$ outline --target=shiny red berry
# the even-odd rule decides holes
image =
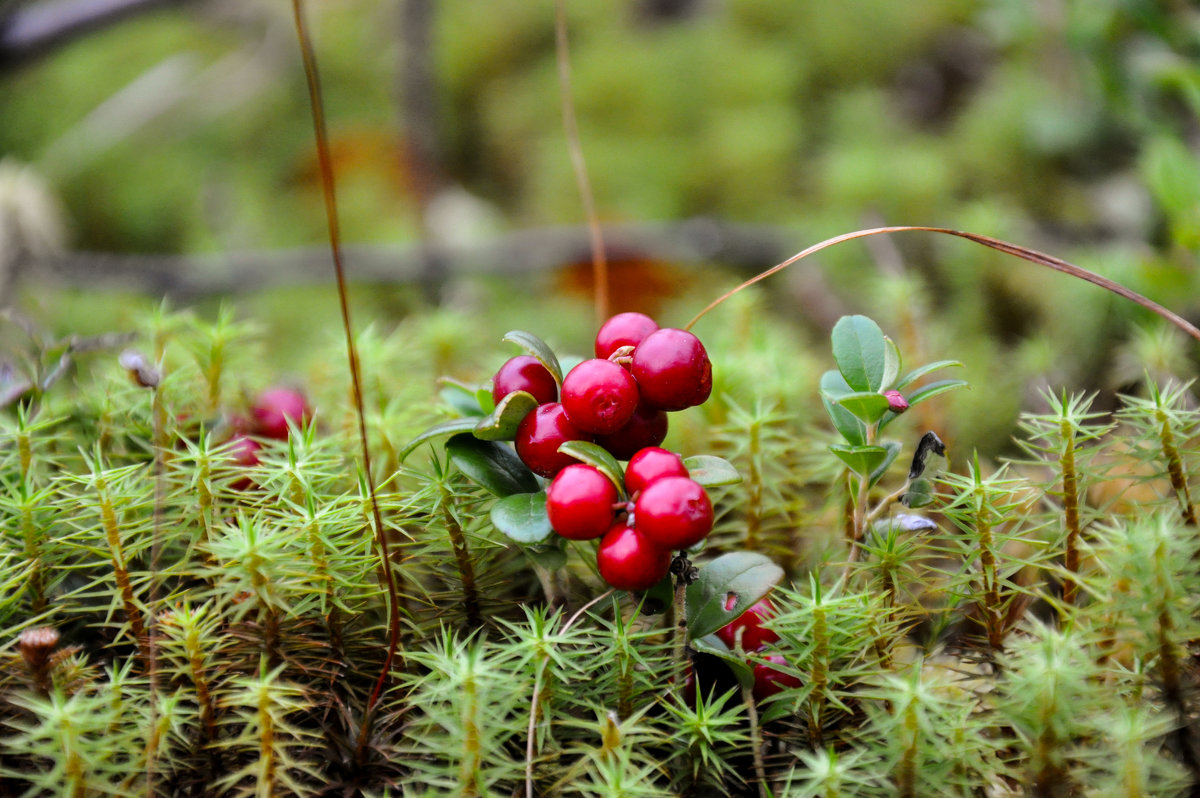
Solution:
[[[579,364],[568,373],[564,380],[562,394],[562,404],[571,420],[579,429],[596,434],[607,434],[615,432],[626,424],[637,409],[639,402],[638,387],[628,371],[611,361],[600,359],[590,359]]]
[[[590,436],[572,424],[560,403],[554,402],[541,405],[527,415],[518,426],[514,442],[518,456],[532,471],[544,477],[551,478],[564,468],[577,462],[575,458],[557,451],[564,442],[575,440],[590,440]]]
[[[227,445],[227,450],[234,464],[240,468],[249,468],[259,465],[261,461],[258,454],[263,446],[252,438],[242,433],[235,433]],[[231,488],[236,491],[248,490],[254,486],[254,481],[248,476],[241,476],[229,484]]]
[[[762,623],[774,616],[775,608],[768,599],[764,598],[754,604],[733,621],[715,633],[731,650],[736,648],[738,634],[741,630],[741,649],[746,652],[754,652],[779,639],[779,635],[773,630],[763,627]]]
[[[656,584],[668,574],[672,557],[671,552],[654,546],[637,528],[629,526],[623,518],[612,526],[602,539],[597,552],[597,563],[600,575],[609,585],[617,589],[633,591],[645,590]]]
[[[658,324],[650,317],[644,314],[635,312],[626,312],[612,316],[600,328],[596,337],[594,350],[597,358],[605,359],[618,349],[625,346],[636,346],[649,335],[659,329]]]
[[[649,335],[634,350],[631,369],[644,403],[668,411],[675,411],[702,404],[711,395],[712,385],[711,364],[705,348],[696,336],[682,329],[664,328]]]
[[[893,412],[898,414],[903,412],[909,408],[909,401],[897,390],[888,390],[883,393],[888,402],[889,409]]]
[[[533,395],[540,405],[558,400],[558,386],[549,370],[537,359],[528,355],[520,355],[512,358],[504,363],[493,378],[492,396],[495,403],[499,404],[504,397],[515,391],[524,391]]]
[[[287,441],[289,431],[288,423],[290,419],[296,425],[305,425],[311,416],[311,410],[303,393],[295,388],[277,386],[262,391],[256,398],[251,409],[255,433],[263,437]]]
[[[637,495],[653,482],[661,478],[672,476],[677,477],[689,477],[689,472],[679,454],[659,447],[647,447],[639,451],[630,459],[625,471],[625,487],[631,497]]]
[[[627,460],[644,448],[657,446],[665,440],[669,424],[667,412],[640,404],[638,408],[624,426],[610,434],[597,436],[596,443],[603,447],[619,460]]]
[[[713,506],[704,488],[698,483],[686,477],[672,476],[657,479],[642,490],[635,504],[634,515],[636,525],[653,544],[666,550],[677,550],[689,548],[704,539],[711,530],[714,518]]]
[[[585,464],[577,463],[568,466],[558,473],[548,489],[546,507],[551,526],[560,536],[573,540],[589,540],[604,535],[612,525],[615,517],[618,492],[612,481],[596,468]]]
[[[756,701],[761,701],[786,689],[799,687],[801,683],[800,679],[793,675],[778,669],[772,666],[787,666],[787,660],[783,655],[773,654],[763,657],[768,663],[756,663],[753,668],[754,680],[753,695]]]

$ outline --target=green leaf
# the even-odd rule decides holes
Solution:
[[[526,415],[537,407],[538,402],[532,395],[524,391],[513,391],[505,396],[489,415],[479,420],[473,431],[474,436],[483,440],[514,440],[517,428]]]
[[[887,348],[883,333],[877,324],[865,315],[843,316],[835,325],[831,335],[833,355],[839,371],[853,390],[863,392],[880,390],[886,366]]]
[[[898,441],[885,441],[883,445],[887,452],[882,463],[873,469],[869,477],[868,485],[873,486],[879,481],[893,462],[894,462],[902,448],[902,444]]]
[[[770,591],[784,576],[784,570],[767,557],[757,552],[741,551],[721,555],[700,569],[699,578],[686,588],[686,613],[690,635],[693,640],[715,632],[736,618]],[[727,610],[726,605],[731,596],[735,600]]]
[[[608,477],[616,487],[620,497],[625,498],[624,473],[618,461],[606,450],[597,444],[587,441],[568,441],[560,446],[558,451],[564,453],[598,469]]]
[[[902,390],[906,387],[922,377],[934,371],[949,367],[963,367],[962,362],[951,360],[939,360],[917,368],[907,374],[898,381],[893,387],[898,390]]]
[[[938,381],[924,386],[907,397],[910,407],[941,394],[957,388],[966,386],[968,384],[965,380],[957,379]]]
[[[399,458],[401,462],[419,446],[429,441],[466,432],[472,431],[478,422],[478,418],[459,418],[440,423],[429,428],[410,441],[399,453]]]
[[[493,504],[490,513],[491,520],[494,526],[512,540],[524,544],[538,543],[550,536],[552,532],[546,509],[546,492],[541,491],[534,493],[519,493],[505,496]]]
[[[820,381],[820,388],[823,404],[837,431],[852,445],[863,445],[866,440],[866,429],[864,424],[851,413],[833,402],[836,398],[853,392],[840,373],[834,369],[824,373]]]
[[[457,434],[447,442],[446,449],[452,461],[466,476],[492,493],[502,497],[520,493],[536,493],[541,487],[533,473],[524,465],[512,449],[499,442],[480,440],[469,434]]]
[[[663,613],[673,604],[674,596],[674,586],[672,576],[668,574],[653,586],[642,593],[641,604],[641,615],[654,615]]]
[[[548,345],[537,336],[527,332],[518,330],[514,330],[504,334],[502,341],[513,343],[519,346],[545,366],[554,378],[557,384],[561,387],[563,376],[563,371],[555,354]]]
[[[835,403],[844,408],[856,417],[867,424],[874,424],[889,410],[888,399],[880,393],[872,392],[856,392],[834,398]]]
[[[898,376],[902,363],[902,359],[898,348],[894,341],[889,337],[885,336],[885,363],[880,390],[884,390],[889,389]]]
[[[440,399],[461,415],[478,417],[484,415],[478,402],[475,388],[452,380],[442,379],[443,387],[439,393]]]
[[[884,462],[888,454],[888,450],[882,446],[855,446],[833,445],[828,448],[850,469],[861,476],[870,474]]]
[[[530,560],[546,570],[552,572],[562,569],[567,563],[568,559],[566,551],[556,542],[565,540],[556,536],[552,536],[547,544],[522,546],[522,550]]]
[[[930,480],[925,478],[920,478],[915,480],[910,484],[909,488],[901,499],[902,503],[911,508],[918,508],[927,506],[933,502],[934,497],[933,486]]]
[[[710,455],[698,455],[684,459],[683,463],[688,470],[691,479],[706,487],[712,487],[742,483],[742,478],[734,466],[725,459]]]
[[[710,634],[693,640],[692,645],[697,651],[714,656],[722,660],[729,667],[741,687],[753,688],[754,680],[753,666],[744,656],[740,657],[730,650],[727,645],[714,634]]]

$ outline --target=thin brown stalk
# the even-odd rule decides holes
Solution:
[[[556,0],[556,55],[564,126],[571,162],[587,220],[593,262],[594,304],[596,323],[601,324],[608,316],[609,298],[607,257],[598,215],[582,149],[575,111],[572,89],[565,0]]]

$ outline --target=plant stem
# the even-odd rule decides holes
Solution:
[[[126,565],[123,545],[121,540],[119,526],[111,498],[107,492],[107,482],[102,478],[97,478],[96,484],[102,519],[115,577],[133,637],[142,659],[143,671],[149,674],[151,670],[151,660],[142,612],[138,605]]]
[[[763,742],[756,704],[753,697],[752,688],[746,684],[740,686],[743,701],[747,709],[747,715],[750,727],[751,741],[756,782],[759,798],[767,798],[771,793],[768,787],[765,765],[762,749]],[[739,643],[738,650],[739,656],[742,652]]]
[[[1181,506],[1181,510],[1185,523],[1190,526],[1197,526],[1197,519],[1190,495],[1190,491],[1180,455],[1174,441],[1174,436],[1169,416],[1159,408],[1156,412],[1156,420],[1161,424],[1160,437],[1163,453],[1167,463],[1169,477]]]
[[[462,529],[450,509],[449,497],[445,497],[442,506],[443,517],[453,549],[462,586],[464,606],[468,624],[473,630],[483,626],[475,580],[474,570],[465,536]]]
[[[1074,603],[1078,587],[1073,577],[1079,570],[1079,553],[1078,549],[1080,536],[1078,484],[1075,457],[1075,430],[1070,420],[1064,418],[1060,426],[1063,447],[1060,463],[1062,474],[1063,495],[1065,523],[1067,533],[1064,558],[1064,566],[1070,576],[1063,580],[1063,608]]]

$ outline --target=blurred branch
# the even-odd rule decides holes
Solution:
[[[34,59],[87,34],[101,29],[131,16],[157,8],[183,5],[196,0],[53,0],[29,5],[19,4],[0,19],[0,68],[15,66]]]

